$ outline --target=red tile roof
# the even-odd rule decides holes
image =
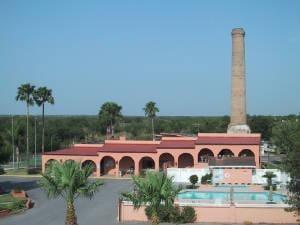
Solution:
[[[192,148],[192,150],[195,146],[195,140],[162,140],[160,144],[159,146],[158,144],[158,148],[165,149],[173,149],[171,148],[178,149],[188,149]]]
[[[157,152],[156,149],[158,145],[156,144],[119,144],[111,143],[107,143],[103,145],[103,147],[98,151],[103,152],[109,152],[124,153],[122,152],[131,153],[155,153]]]
[[[259,137],[198,137],[196,144],[203,144],[222,145],[230,145],[228,144],[235,145],[259,145],[261,140],[261,138]]]
[[[71,155],[88,156],[97,156],[97,152],[102,148],[98,147],[70,147],[72,148],[68,148],[55,151],[50,152],[46,152],[43,154],[48,155]]]

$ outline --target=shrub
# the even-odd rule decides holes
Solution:
[[[170,221],[167,222],[171,222],[175,224],[181,223],[182,220],[180,208],[177,206],[173,207],[172,206],[172,210],[170,216],[169,215]]]
[[[191,175],[189,179],[192,184],[193,189],[194,188],[196,183],[198,182],[198,176],[196,175]]]
[[[4,168],[0,167],[0,175],[5,174],[5,172]]]
[[[9,203],[6,208],[12,211],[23,209],[25,206],[24,202],[22,201],[16,201]]]
[[[163,205],[161,205],[159,211],[158,218],[159,216],[159,222],[171,222],[176,224],[181,223],[193,223],[196,219],[196,215],[195,211],[193,207],[187,206],[183,207],[181,211],[178,206],[171,206],[167,207]],[[145,209],[145,213],[149,221],[150,219],[151,221],[151,216],[152,210],[151,212],[151,207],[147,206]]]
[[[41,170],[40,168],[36,168],[32,167],[34,168],[28,168],[27,170],[27,174],[31,175],[36,174],[40,174]]]
[[[244,221],[244,225],[251,225],[254,224],[250,221]]]
[[[161,204],[159,211],[158,217],[160,222],[168,222],[173,221],[174,214],[176,210],[173,206],[169,206],[169,207],[162,205]],[[145,213],[148,219],[151,220],[151,218],[152,210],[150,206],[147,206],[145,209]],[[180,215],[180,212],[179,213]]]
[[[184,206],[181,212],[181,221],[179,222],[184,223],[191,223],[195,222],[196,218],[196,213],[193,207],[189,206],[185,206],[185,208]]]
[[[201,177],[201,184],[211,184],[212,177],[212,173],[208,174],[207,174]]]

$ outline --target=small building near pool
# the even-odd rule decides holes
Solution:
[[[261,139],[260,134],[239,134],[217,133],[199,133],[196,137],[163,137],[158,141],[147,141],[127,140],[124,137],[117,140],[107,140],[102,144],[76,144],[69,148],[44,153],[42,159],[43,171],[53,161],[63,162],[67,160],[73,160],[81,163],[82,167],[88,164],[94,165],[94,175],[98,177],[103,176],[113,176],[120,177],[134,175],[138,175],[149,169],[157,171],[165,170],[168,168],[209,168],[215,171],[224,171],[219,173],[219,183],[249,183],[252,176],[252,170],[256,168],[260,168],[260,145]]]

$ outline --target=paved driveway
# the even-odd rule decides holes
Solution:
[[[38,186],[35,178],[22,178],[6,177],[0,176],[0,186],[7,188],[11,188],[15,186],[20,186],[27,190],[28,196],[36,202],[34,208],[20,214],[7,217],[0,220],[0,224],[9,225],[16,225],[20,224],[25,225],[57,225],[64,224],[65,210],[65,202],[61,199],[48,199],[45,193]],[[75,205],[78,218],[78,223],[82,225],[109,225],[118,224],[117,219],[117,204],[119,193],[130,190],[131,182],[130,180],[104,180],[104,184],[100,189],[100,190],[92,200],[80,198],[77,200]]]

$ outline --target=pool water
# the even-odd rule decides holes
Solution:
[[[228,192],[224,192],[202,191],[185,191],[180,193],[179,193],[177,197],[180,201],[180,199],[201,200],[212,200],[229,201],[230,197],[230,193]],[[233,201],[246,201],[267,202],[269,198],[269,192],[234,192],[233,195]],[[277,203],[283,203],[286,198],[284,195],[273,193],[273,201]]]

